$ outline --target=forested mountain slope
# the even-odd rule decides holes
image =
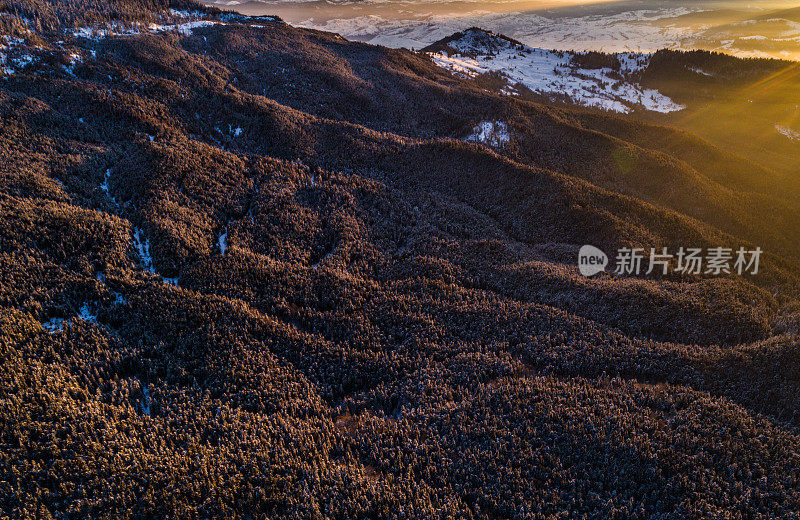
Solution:
[[[5,1],[6,69],[0,82],[0,429],[0,509],[11,518],[554,518],[699,518],[785,518],[797,513],[800,441],[798,434],[798,212],[789,192],[747,176],[749,163],[686,132],[583,109],[549,106],[490,93],[478,82],[453,76],[422,54],[351,43],[336,35],[295,29],[273,18],[251,19],[178,3],[106,3]],[[581,277],[575,264],[578,247],[588,243],[602,247],[759,246],[766,250],[758,276]],[[509,140],[495,147],[463,140],[486,121],[506,124]],[[38,13],[83,12],[61,25]]]

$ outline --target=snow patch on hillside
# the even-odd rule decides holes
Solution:
[[[142,389],[142,394],[141,409],[142,413],[147,416],[151,416],[151,398],[149,390],[146,386],[142,386],[141,391]]]
[[[461,38],[447,43],[452,50],[431,54],[433,61],[439,66],[463,76],[472,77],[492,71],[502,73],[512,86],[518,83],[537,93],[547,96],[560,97],[565,96],[575,103],[616,112],[627,113],[637,106],[656,112],[668,113],[686,108],[653,89],[644,89],[629,76],[647,67],[650,55],[638,53],[624,53],[616,55],[621,65],[618,71],[606,67],[593,69],[579,68],[572,59],[579,53],[532,48],[480,30],[466,30]]]
[[[0,36],[0,74],[5,75],[12,75],[17,71],[25,68],[31,65],[37,61],[37,57],[31,53],[29,48],[25,44],[25,39],[18,37],[4,36]]]
[[[787,138],[792,141],[800,141],[800,131],[795,130],[786,126],[776,124],[775,127],[778,133],[779,133]]]
[[[150,243],[149,239],[145,237],[141,229],[135,227],[133,237],[134,241],[134,245],[136,249],[142,265],[145,270],[159,277],[164,283],[177,287],[179,286],[179,277],[166,277],[159,274],[155,269],[152,256],[150,250]]]
[[[196,10],[192,11],[175,9],[176,8],[171,8],[167,10],[172,16],[180,18],[199,18],[205,15],[201,12]]]
[[[492,146],[506,146],[510,141],[510,135],[506,123],[498,121],[484,121],[475,126],[472,133],[464,139],[467,141],[485,144]]]
[[[0,47],[0,74],[9,75],[13,74],[14,70],[6,64],[8,59],[6,53],[2,52],[2,47]]]
[[[134,35],[141,34],[143,29],[141,25],[135,25],[127,26],[119,22],[111,22],[101,26],[88,26],[69,29],[66,32],[76,38],[80,38],[98,41],[110,36],[115,36]]]
[[[227,242],[228,230],[227,225],[223,231],[218,238],[218,243],[222,257],[224,255],[227,248]]]
[[[81,308],[78,314],[78,317],[87,322],[97,324],[97,317],[96,313],[92,313],[87,303],[84,303]]]
[[[63,70],[68,74],[75,77],[75,67],[79,64],[83,63],[83,58],[78,54],[74,52],[67,54],[68,63],[62,66]]]
[[[47,321],[40,324],[48,333],[53,334],[63,331],[65,327],[71,324],[74,318],[60,318],[54,317]],[[88,323],[97,324],[97,315],[90,310],[88,303],[84,303],[75,317],[80,319]]]
[[[698,68],[689,68],[689,70],[697,74],[708,77],[712,77],[714,75],[712,74],[704,71]]]
[[[51,334],[54,334],[58,332],[62,331],[65,326],[69,321],[62,318],[52,318],[46,322],[41,323],[42,327]]]
[[[111,194],[110,189],[109,182],[111,174],[111,170],[110,168],[105,171],[104,176],[104,181],[100,186],[101,190],[105,193],[114,204],[117,205],[117,202],[114,196]]]
[[[135,228],[134,233],[134,243],[142,264],[145,269],[151,273],[156,274],[153,263],[152,257],[150,253],[150,240],[144,237],[142,232],[139,228]]]

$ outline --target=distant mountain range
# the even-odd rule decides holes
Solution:
[[[800,59],[800,21],[797,8],[786,9],[773,2],[748,2],[732,0],[711,3],[690,0],[676,2],[636,1],[603,2],[588,4],[513,1],[481,2],[380,1],[376,2],[246,2],[231,6],[246,14],[278,14],[291,24],[339,33],[350,39],[394,47],[422,48],[451,34],[475,26],[509,36],[531,47],[561,50],[650,53],[663,48],[716,50],[743,57],[772,57],[784,59]]]

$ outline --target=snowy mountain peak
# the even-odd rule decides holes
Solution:
[[[579,52],[548,50],[530,47],[510,38],[477,28],[470,28],[442,40],[424,49],[438,65],[464,77],[474,77],[488,73],[500,73],[507,81],[507,85],[501,92],[517,96],[526,90],[554,99],[566,99],[579,105],[596,107],[611,111],[625,113],[638,109],[667,113],[685,108],[655,90],[642,87],[638,82],[635,74],[648,66],[650,54],[634,53],[606,54],[595,52]]]
[[[490,56],[509,51],[522,51],[527,47],[519,42],[508,37],[490,32],[476,27],[472,27],[462,32],[457,33],[427,48],[426,50],[436,50],[437,47],[445,51],[449,49],[466,56]]]

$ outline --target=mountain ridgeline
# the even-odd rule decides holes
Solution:
[[[275,17],[248,17],[184,2],[3,0],[0,4],[0,342],[0,505],[1,518],[626,518],[792,518],[800,501],[800,353],[798,345],[800,222],[792,147],[756,156],[703,129],[697,118],[730,117],[718,104],[781,74],[790,88],[793,66],[783,62],[751,62],[704,53],[658,53],[625,81],[655,89],[686,107],[677,113],[614,113],[521,89],[509,93],[503,74],[463,75],[437,64],[436,52],[397,50],[351,42],[335,34],[293,28]],[[584,243],[613,254],[619,247],[761,247],[764,252],[757,275],[580,276],[576,256]],[[660,72],[682,60],[705,60],[742,79],[695,101]],[[487,121],[508,134],[487,144],[468,137]],[[575,68],[606,67],[614,59],[594,56],[575,60]]]

